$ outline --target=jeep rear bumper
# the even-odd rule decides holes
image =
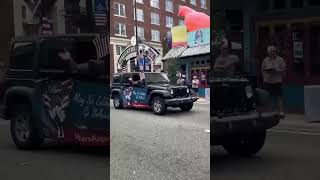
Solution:
[[[242,115],[226,117],[221,118],[215,117],[211,117],[211,127],[213,134],[211,134],[215,137],[224,136],[231,134],[243,133],[269,129],[275,126],[279,123],[280,119],[279,113],[275,113],[271,112],[273,113],[255,113],[247,115]]]
[[[168,107],[169,106],[177,107],[182,105],[196,102],[199,98],[197,97],[189,97],[185,98],[179,98],[169,99],[165,99],[165,103]]]

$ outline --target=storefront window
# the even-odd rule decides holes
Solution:
[[[304,49],[304,32],[305,31],[297,29],[299,30],[294,30],[292,36],[292,43],[293,67],[293,71],[296,73],[303,73],[304,71],[304,58],[305,54]]]

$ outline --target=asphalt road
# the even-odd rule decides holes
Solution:
[[[210,177],[210,148],[209,141],[210,135],[205,131],[210,128],[209,113],[209,104],[198,104],[189,112],[180,112],[180,110],[172,110],[167,114],[163,116],[158,116],[149,111],[137,110],[117,110],[111,107],[111,170],[110,168],[111,179],[122,180],[208,180]]]
[[[9,122],[0,119],[0,180],[19,180],[23,179],[42,180],[105,180],[109,179],[109,157],[104,149],[83,148],[75,147],[65,147],[60,145],[48,144],[38,150],[26,151],[17,150],[11,139],[9,132]]]
[[[229,157],[221,148],[213,148],[211,159],[211,176],[216,180],[242,179],[249,180],[299,180],[303,179],[308,180],[320,180],[320,134],[316,134],[299,132],[277,131],[273,131],[268,134],[266,145],[263,150],[257,156],[250,158],[243,158]]]

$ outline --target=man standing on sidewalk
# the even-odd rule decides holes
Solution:
[[[286,66],[285,62],[282,57],[278,56],[276,47],[274,46],[270,46],[267,48],[268,56],[263,61],[261,70],[263,75],[263,79],[264,87],[270,94],[273,100],[273,108],[277,107],[277,109],[281,116],[284,116],[283,105],[282,91],[283,79]]]

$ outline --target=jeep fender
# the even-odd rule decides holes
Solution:
[[[150,102],[150,99],[151,101],[153,97],[157,96],[161,96],[166,99],[167,98],[171,98],[171,95],[169,91],[165,90],[155,90],[151,92],[148,98],[148,102]]]
[[[121,94],[121,90],[119,89],[113,89],[111,92],[111,99],[113,99],[115,94],[118,94],[116,93]]]
[[[26,101],[30,103],[31,107],[32,105],[32,98],[34,93],[34,89],[29,87],[17,86],[13,86],[15,87],[11,87],[5,92],[4,97],[4,101],[6,109],[5,112],[5,118],[7,119],[9,115],[9,109],[12,104],[14,100],[22,101]]]

